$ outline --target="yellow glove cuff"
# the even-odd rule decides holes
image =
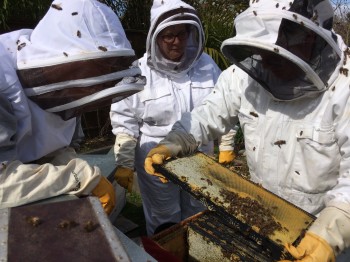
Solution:
[[[329,244],[322,238],[317,235],[310,232],[307,232],[297,247],[295,247],[290,244],[286,244],[285,247],[292,256],[297,259],[302,259],[303,261],[326,262],[335,262],[335,256],[333,250]]]
[[[126,189],[130,192],[132,192],[133,180],[134,176],[134,172],[132,169],[124,167],[118,167],[118,168],[114,176],[117,183]]]
[[[92,192],[93,195],[98,197],[104,209],[107,214],[110,214],[114,208],[116,203],[114,188],[112,184],[104,177],[102,176],[100,181],[93,191]]]
[[[220,151],[219,156],[219,163],[224,164],[228,164],[234,160],[236,156],[234,152],[235,151]]]

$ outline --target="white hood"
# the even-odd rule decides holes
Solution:
[[[58,0],[53,2],[46,14],[35,28],[31,34],[21,36],[17,42],[17,59],[18,75],[25,92],[27,96],[42,108],[49,112],[57,113],[64,119],[68,119],[87,111],[91,111],[116,101],[141,90],[146,82],[140,77],[141,71],[134,63],[137,59],[117,16],[109,7],[96,0]]]
[[[344,54],[338,46],[337,37],[332,31],[333,10],[329,0],[296,0],[292,1],[286,0],[252,0],[249,8],[238,16],[235,20],[236,36],[224,41],[221,48],[225,56],[259,82],[261,86],[271,93],[276,100],[292,100],[307,96],[311,96],[324,91],[329,87],[338,74]]]
[[[178,77],[188,72],[194,65],[202,53],[204,46],[204,33],[202,25],[197,13],[193,7],[180,0],[154,0],[151,10],[151,25],[148,33],[146,45],[146,50],[148,58],[147,61],[148,65],[152,68],[167,75]],[[175,62],[165,59],[160,52],[156,40],[159,33],[168,26],[176,25],[179,24],[186,24],[190,26],[190,34],[187,42],[187,46],[183,57],[180,62]]]
[[[107,6],[97,1],[85,0],[56,0],[52,4],[47,13],[35,28],[30,36],[23,36],[18,44],[18,70],[36,67],[47,66],[79,60],[85,59],[118,56],[127,56],[134,55],[134,51],[126,37],[121,24],[115,13]],[[104,53],[103,48],[107,49]]]

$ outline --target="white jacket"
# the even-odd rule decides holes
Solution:
[[[212,95],[205,100],[204,105],[193,110],[192,114],[185,114],[180,122],[175,124],[174,129],[185,129],[194,136],[198,143],[205,144],[217,135],[227,132],[229,126],[222,120],[228,120],[233,126],[239,119],[244,134],[247,159],[251,175],[251,179],[271,191],[309,212],[316,214],[331,200],[336,200],[350,204],[350,130],[348,126],[349,122],[350,100],[350,78],[342,73],[329,89],[315,98],[306,98],[293,101],[283,102],[274,100],[269,93],[262,88],[244,72],[236,66],[232,66],[222,73]],[[350,62],[343,67],[350,70]]]
[[[14,111],[14,115],[17,120],[17,127],[13,131],[16,135],[16,147],[15,154],[8,156],[5,149],[0,151],[0,162],[6,161],[17,160],[25,163],[36,160],[58,149],[69,145],[73,135],[76,123],[75,118],[66,121],[62,120],[59,116],[45,111],[27,98],[19,81],[16,72],[16,53],[17,47],[15,44],[19,37],[24,34],[30,34],[31,30],[20,30],[0,35],[0,55],[1,59],[0,72],[0,92],[2,96],[6,97],[11,104]],[[1,125],[6,125],[7,121],[3,119]],[[0,146],[2,148],[4,139],[1,139]],[[3,131],[0,136],[5,136]]]
[[[58,115],[48,112],[28,98],[28,87],[19,81],[23,79],[23,73],[37,85],[41,86],[43,80],[51,83],[45,86],[52,88],[52,82],[58,82],[58,85],[73,89],[63,78],[76,77],[82,74],[90,80],[94,77],[92,82],[105,80],[105,76],[96,75],[86,67],[74,67],[74,71],[68,69],[69,74],[62,73],[64,66],[54,72],[50,66],[65,64],[66,59],[71,62],[82,61],[90,61],[91,57],[110,56],[117,53],[124,56],[129,56],[134,61],[134,53],[129,44],[119,20],[114,12],[104,4],[94,0],[63,0],[58,2],[54,2],[44,18],[34,30],[21,30],[0,35],[0,176],[0,208],[16,206],[39,200],[64,194],[72,194],[77,195],[90,194],[99,182],[101,177],[101,173],[99,167],[91,167],[86,161],[78,159],[74,151],[66,147],[70,145],[76,126],[75,118],[65,121]],[[112,94],[121,99],[126,93],[119,94],[119,87],[132,86],[132,90],[136,92],[142,89],[142,84],[133,84],[129,77],[131,84],[120,81],[117,86],[113,85],[117,92]],[[43,157],[47,157],[45,164],[31,164]],[[35,74],[25,71],[38,66]],[[63,96],[63,100],[69,100],[68,90]],[[55,94],[48,99],[50,103],[59,95]],[[117,70],[120,65],[116,66],[106,65]],[[133,74],[120,75],[115,72],[119,78]],[[101,63],[96,65],[101,70]],[[98,49],[99,44],[105,48]],[[134,73],[140,73],[138,68]],[[129,69],[130,63],[125,66]],[[85,89],[90,87],[82,85]]]
[[[200,105],[204,98],[210,94],[221,71],[213,61],[206,53],[202,55],[195,67],[190,70],[188,74],[179,79],[168,77],[161,73],[150,69],[146,63],[147,56],[146,55],[139,60],[139,65],[142,71],[142,75],[146,77],[147,83],[144,90],[117,103],[112,104],[111,109],[111,121],[114,135],[125,134],[136,139],[140,138],[141,145],[150,141],[157,143],[166,136],[171,129],[173,124],[181,118],[181,114],[185,112],[189,112],[195,107]],[[133,160],[130,164],[125,164],[123,159],[117,159],[117,164],[122,165],[133,168]],[[212,153],[212,145],[206,153]],[[202,75],[211,76],[203,79]]]
[[[175,122],[180,119],[182,113],[191,111],[195,107],[200,105],[205,97],[211,93],[221,71],[212,59],[207,54],[203,53],[204,35],[202,25],[193,7],[179,0],[175,1],[161,1],[155,0],[151,10],[151,26],[147,37],[146,52],[138,62],[143,76],[148,80],[144,90],[119,102],[112,105],[110,114],[113,134],[117,135],[115,149],[117,165],[134,168],[134,150],[136,146],[136,140],[139,139],[140,147],[138,147],[140,163],[143,167],[143,158],[153,146],[166,136]],[[157,42],[157,36],[164,28],[176,24],[185,24],[189,26],[190,30],[185,53],[180,62],[175,62],[165,59],[159,50]],[[224,146],[220,147],[224,150],[233,150],[233,138],[235,131],[227,135],[228,139],[223,139]],[[213,154],[213,142],[201,150],[209,154]]]
[[[332,6],[328,0],[312,1],[263,0],[250,2],[250,7],[235,19],[235,36],[224,41],[222,45],[222,52],[235,64],[221,74],[212,95],[205,99],[202,106],[195,108],[191,113],[185,113],[180,121],[175,124],[171,133],[160,143],[169,147],[174,156],[180,154],[185,155],[196,149],[196,145],[205,144],[225,132],[239,120],[244,134],[247,159],[252,180],[288,201],[318,217],[308,230],[325,240],[333,249],[336,255],[350,245],[350,143],[349,116],[350,108],[349,49],[332,30],[333,13]]]

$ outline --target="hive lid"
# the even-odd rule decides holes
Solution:
[[[1,250],[0,260],[9,261],[52,261],[130,261],[129,257],[125,251],[123,246],[116,234],[98,199],[94,197],[89,197],[57,202],[43,203],[3,209],[0,210],[1,224],[0,238],[3,244]]]

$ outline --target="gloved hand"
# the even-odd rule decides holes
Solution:
[[[220,151],[219,156],[219,163],[222,164],[228,164],[234,160],[236,156],[234,152],[235,151]]]
[[[322,238],[311,232],[307,232],[297,247],[295,247],[290,244],[286,244],[285,247],[292,256],[298,260],[293,260],[293,261],[316,262],[335,262],[335,256],[333,250],[329,244]],[[279,262],[286,262],[290,260],[283,260]]]
[[[115,193],[113,185],[104,177],[102,176],[100,181],[94,189],[93,188],[92,195],[93,195],[98,197],[105,211],[108,215],[111,213],[115,206]]]
[[[151,149],[147,156],[145,160],[144,167],[146,172],[151,175],[158,176],[162,183],[167,183],[168,181],[162,174],[158,173],[156,173],[153,164],[163,164],[164,161],[172,156],[169,148],[163,145],[159,145],[152,149]]]
[[[118,168],[114,176],[117,183],[123,187],[129,191],[127,192],[132,192],[133,180],[134,175],[134,171],[132,169],[124,167],[118,167]]]

